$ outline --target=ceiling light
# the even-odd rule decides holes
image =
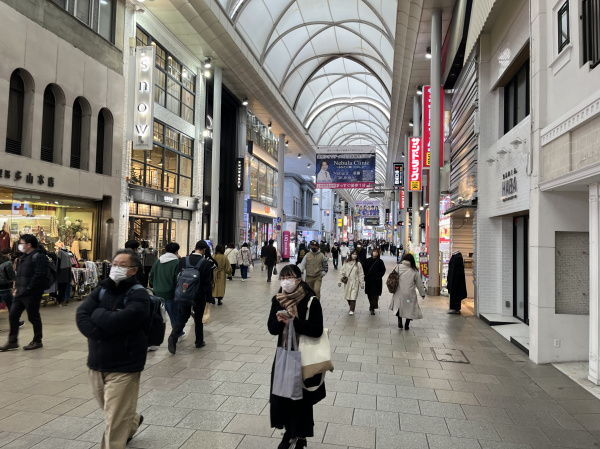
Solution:
[[[420,211],[423,211],[424,209],[423,205],[422,207],[421,205],[419,208]]]
[[[289,144],[289,140],[286,140],[285,143],[286,148]]]
[[[413,121],[414,120],[410,120],[409,122],[409,126],[412,127],[414,126]]]
[[[422,95],[423,91],[422,90],[422,86],[418,86],[417,89],[417,95]]]
[[[298,159],[302,158],[301,157],[301,154],[298,154]]]
[[[310,168],[311,166],[311,165],[309,162],[307,165],[307,168]]]
[[[427,59],[431,59],[432,58],[431,49],[430,47],[427,47],[426,53],[426,57]]]
[[[212,58],[210,57],[206,57],[204,63],[204,68],[206,69],[210,69],[212,66],[211,61],[212,63]]]
[[[242,101],[242,105],[245,106],[249,105],[248,104],[248,98],[246,97],[244,97]]]
[[[267,128],[268,126],[269,131],[271,129],[272,125],[271,121],[270,123],[269,121]]]
[[[204,73],[203,72],[205,78],[210,78],[211,74],[210,70],[205,70]]]
[[[470,213],[471,212],[467,211],[465,216],[466,218],[470,218]]]
[[[60,203],[56,201],[54,203],[58,205]]]

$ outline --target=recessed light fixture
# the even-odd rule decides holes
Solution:
[[[301,154],[298,154],[298,159],[302,158],[301,157]]]
[[[212,66],[212,58],[210,57],[206,57],[204,63],[204,68],[206,69],[210,69]]]
[[[409,122],[409,126],[412,127],[414,126],[413,121],[414,120],[410,120]]]
[[[289,144],[289,140],[286,140],[285,143],[286,148]]]
[[[427,59],[431,59],[432,57],[431,51],[431,47],[427,47],[426,53],[426,57]]]
[[[418,94],[416,95],[422,95],[423,91],[422,90],[422,86],[418,86],[417,89],[416,93]]]
[[[271,129],[272,125],[271,121],[270,123],[269,121],[267,128],[268,126],[269,131]]]
[[[245,106],[249,105],[248,104],[248,98],[246,97],[244,97],[242,101],[242,105]]]

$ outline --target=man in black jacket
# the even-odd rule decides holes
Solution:
[[[101,282],[99,287],[90,294],[77,310],[76,319],[77,325],[82,334],[88,338],[89,353],[88,358],[89,375],[94,396],[104,411],[106,426],[101,445],[101,449],[123,448],[131,440],[143,421],[143,417],[136,413],[141,372],[145,366],[148,344],[145,325],[150,313],[150,300],[148,292],[139,283],[136,277],[139,260],[138,256],[130,249],[118,250],[113,260],[109,279]]]
[[[33,326],[34,335],[31,343],[23,347],[24,350],[31,350],[43,347],[42,340],[42,322],[40,312],[40,306],[46,280],[46,272],[49,261],[44,248],[38,249],[39,243],[36,237],[31,234],[26,234],[20,237],[19,249],[23,254],[20,260],[16,280],[16,293],[9,314],[10,330],[8,343],[0,347],[0,352],[11,350],[18,348],[18,338],[20,318],[24,310],[27,310],[28,318]]]
[[[196,294],[194,306],[178,301],[176,293],[175,299],[178,309],[179,316],[177,325],[173,328],[168,340],[168,349],[171,354],[175,354],[179,336],[182,334],[186,324],[190,317],[193,308],[194,313],[195,333],[195,348],[201,348],[206,345],[203,335],[203,327],[202,320],[206,303],[209,302],[214,303],[212,296],[213,271],[219,268],[213,258],[208,258],[210,253],[210,248],[206,241],[202,240],[197,242],[193,253],[186,257],[180,259],[180,271],[188,267],[194,267],[198,265],[200,284]]]
[[[277,249],[273,246],[274,240],[270,238],[268,246],[267,245],[265,249],[264,263],[267,267],[267,282],[271,282],[272,275],[273,269],[277,262]]]

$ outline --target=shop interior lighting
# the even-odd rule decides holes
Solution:
[[[204,68],[206,69],[210,69],[212,66],[212,58],[210,57],[206,57],[204,63]]]
[[[427,59],[431,59],[432,57],[431,51],[431,47],[427,47],[426,53],[426,57]]]
[[[470,216],[470,211],[467,210],[465,217],[468,218],[470,218],[471,214]]]
[[[414,126],[413,120],[410,120],[409,122],[409,126],[412,127]]]
[[[245,106],[249,105],[248,104],[248,98],[246,97],[244,97],[242,101],[242,105]]]
[[[423,91],[422,90],[422,86],[418,86],[417,89],[416,93],[418,94],[416,95],[422,95]]]

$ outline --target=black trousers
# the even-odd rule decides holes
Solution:
[[[181,303],[182,302],[177,303],[179,316],[177,325],[172,330],[171,337],[178,338],[183,332],[185,326],[191,315],[192,307],[194,311],[195,335],[195,344],[198,345],[204,341],[203,332],[203,325],[202,320],[206,304],[206,300],[205,299],[198,301],[192,306]]]
[[[267,265],[267,281],[271,281],[274,265]]]
[[[336,256],[332,257],[334,269],[338,269],[338,258],[339,257]]]
[[[8,342],[13,343],[18,343],[19,324],[22,313],[26,310],[27,311],[28,319],[33,327],[34,334],[33,341],[40,342],[42,341],[42,322],[40,312],[40,308],[42,293],[38,295],[26,296],[19,296],[15,297],[9,313],[10,330]]]
[[[237,268],[237,264],[231,264],[232,272],[232,273],[231,277],[235,277],[235,273]]]
[[[58,285],[57,302],[60,304],[64,302],[66,298],[66,292],[70,285],[69,283],[59,283]]]

